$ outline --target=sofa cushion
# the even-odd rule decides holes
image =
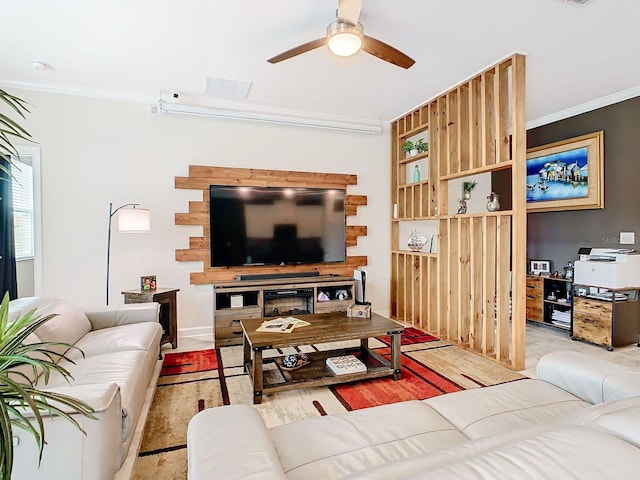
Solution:
[[[392,461],[422,454],[454,445],[467,439],[433,409],[421,401],[407,401],[350,412],[345,414],[320,417],[275,427],[268,429],[288,480],[312,478],[334,479]]]
[[[31,310],[37,308],[36,314],[40,316],[45,316],[51,314],[58,314],[38,328],[35,332],[42,342],[60,342],[72,345],[76,343],[82,337],[91,330],[91,325],[84,312],[72,304],[66,301],[54,298],[32,297],[25,297],[11,302],[10,307],[12,315],[22,316]],[[63,353],[68,349],[63,347],[53,347],[52,350],[59,353]]]
[[[260,414],[250,405],[234,405],[207,409],[195,415],[189,422],[187,432],[188,456],[188,480],[285,480],[285,476]]]
[[[507,432],[514,429],[554,422],[572,412],[590,405],[563,390],[541,380],[524,379],[498,385],[456,392],[424,400],[466,436],[471,439]]]
[[[616,374],[630,370],[628,368],[608,361],[591,357],[580,352],[568,351],[545,354],[539,361],[536,368],[538,378],[556,386],[592,404],[605,402],[604,386],[608,378]],[[616,386],[612,384],[611,393],[616,399]]]
[[[603,382],[603,401],[608,402],[636,396],[640,396],[640,371],[628,369],[612,373],[605,378]]]
[[[594,405],[571,414],[562,419],[562,423],[572,425],[588,426],[614,435],[640,448],[640,396]]]
[[[92,356],[75,360],[75,364],[69,361],[63,360],[60,365],[68,370],[72,376],[71,385],[78,385],[111,382],[121,387],[122,408],[129,417],[128,421],[131,426],[136,425],[145,397],[149,379],[152,375],[152,371],[156,361],[155,356],[141,350],[137,351],[133,350]],[[61,374],[53,372],[47,385],[48,388],[64,386],[68,384]],[[123,439],[130,438],[131,431],[124,431]],[[43,388],[44,380],[42,376],[37,384]]]
[[[78,347],[69,351],[67,357],[74,359],[82,358],[82,352],[86,357],[130,350],[146,350],[157,349],[159,345],[162,329],[159,323],[149,322],[144,322],[103,329],[89,332],[73,346]]]
[[[640,465],[640,450],[623,441],[605,433],[583,427],[574,427],[555,425],[520,430],[467,442],[432,454],[393,463],[346,477],[350,480],[425,479],[490,479],[494,480],[531,479],[552,479],[556,480],[571,479],[636,478],[638,465]]]

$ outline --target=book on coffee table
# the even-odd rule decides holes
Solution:
[[[256,330],[258,332],[266,332],[287,333],[291,333],[295,328],[310,325],[310,323],[303,320],[292,317],[288,317],[284,318],[278,318],[269,320],[265,320]]]
[[[338,375],[356,373],[363,373],[367,371],[366,365],[356,357],[353,355],[343,355],[345,356],[331,357],[326,359],[326,365],[334,374]]]

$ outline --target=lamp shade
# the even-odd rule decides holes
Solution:
[[[331,52],[339,56],[351,56],[358,52],[362,46],[363,34],[362,25],[360,24],[354,26],[343,22],[338,21],[330,24],[327,29],[327,35],[328,39],[327,44]]]
[[[123,208],[118,213],[118,228],[119,232],[132,233],[150,232],[150,210],[142,208]]]

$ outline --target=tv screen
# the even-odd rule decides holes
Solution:
[[[210,185],[210,220],[211,266],[273,265],[334,262],[344,262],[346,257],[345,189],[290,188],[276,187],[245,187]]]

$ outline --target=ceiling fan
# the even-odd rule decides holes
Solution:
[[[270,63],[274,64],[320,47],[326,44],[333,53],[340,56],[350,56],[362,50],[383,60],[406,69],[410,68],[415,62],[412,58],[391,46],[375,38],[364,35],[362,24],[358,22],[361,8],[362,0],[338,0],[338,8],[336,12],[337,21],[328,24],[326,37],[314,40],[286,51],[267,60]]]

